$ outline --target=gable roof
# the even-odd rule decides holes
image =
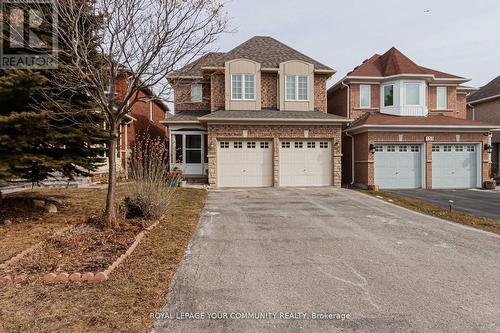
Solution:
[[[459,79],[468,80],[464,78],[424,67],[417,64],[410,59],[397,49],[394,46],[382,55],[376,54],[366,60],[360,65],[347,74],[347,77],[352,76],[375,77],[385,77],[402,74],[432,75],[436,78],[449,79]]]
[[[467,99],[468,103],[472,103],[484,100],[499,97],[500,99],[500,76],[498,76],[487,84],[479,89],[479,90],[470,95]]]
[[[269,36],[255,36],[234,48],[226,53],[218,52],[212,52],[207,54],[188,64],[179,70],[174,71],[168,75],[171,77],[203,76],[203,67],[223,67],[226,61],[242,58],[248,59],[260,63],[262,68],[267,68],[278,69],[280,63],[292,60],[301,60],[310,63],[314,65],[315,70],[323,70],[335,73],[333,69],[315,60]]]
[[[313,64],[315,69],[333,71],[331,68],[311,58],[296,50],[269,36],[255,36],[234,48],[217,59],[216,66],[223,66],[226,61],[241,58],[245,58],[260,63],[262,68],[279,68],[280,63],[292,60],[301,60]]]

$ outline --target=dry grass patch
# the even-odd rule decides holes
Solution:
[[[357,190],[363,193],[373,196],[378,196],[387,201],[391,200],[390,202],[409,209],[428,215],[440,218],[486,231],[492,232],[500,235],[500,221],[498,220],[488,218],[455,211],[450,212],[448,209],[442,208],[419,200],[381,191]]]
[[[104,199],[106,194],[106,189],[95,189],[41,189],[7,194],[3,203],[0,208],[0,214],[5,220],[9,220],[13,223],[10,225],[0,225],[0,263],[4,262],[27,248],[45,239],[59,230],[66,226],[83,222],[89,215],[99,213],[103,208]],[[60,212],[53,214],[47,213],[41,209],[31,207],[26,202],[26,197],[43,199],[54,198],[63,202],[57,205]],[[120,186],[118,192],[118,197],[123,198],[124,191]]]
[[[172,278],[185,252],[187,246],[196,228],[207,194],[205,190],[187,189],[178,189],[174,195],[172,208],[165,219],[145,237],[130,257],[112,273],[109,280],[98,284],[78,283],[45,285],[41,284],[30,285],[20,289],[9,288],[3,289],[0,298],[0,331],[16,332],[147,332],[151,330],[153,323],[148,314],[156,311],[164,304],[166,293]]]

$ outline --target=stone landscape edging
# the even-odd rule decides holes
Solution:
[[[96,272],[88,272],[82,273],[78,272],[74,272],[70,274],[65,272],[59,273],[48,273],[43,276],[44,283],[61,282],[102,282],[108,280],[109,276],[126,258],[132,254],[145,235],[151,231],[155,227],[160,223],[160,219],[142,231],[136,236],[134,241],[124,254],[119,257],[110,265],[106,269],[102,271]]]
[[[40,241],[19,253],[1,264],[0,265],[0,271],[11,265],[17,262],[33,251],[40,247],[45,241]],[[7,285],[13,283],[16,285],[21,283],[25,280],[25,276],[15,276],[13,279],[9,274],[4,276],[0,276],[0,285]],[[74,227],[74,225],[70,225],[59,230],[50,236],[51,237],[57,236],[67,231]]]

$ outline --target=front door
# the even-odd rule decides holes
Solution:
[[[172,133],[171,140],[171,168],[178,168],[182,171],[184,175],[191,176],[204,176],[207,164],[207,137],[206,133],[197,132],[193,133],[176,131]]]
[[[187,175],[203,175],[203,168],[202,143],[202,135],[198,134],[191,134],[189,135],[185,135],[185,168],[184,173]]]

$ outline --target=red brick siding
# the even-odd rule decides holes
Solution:
[[[176,112],[187,110],[210,110],[210,97],[211,99],[210,84],[205,81],[190,80],[188,81],[182,81],[178,82],[173,85],[174,93],[174,108]],[[191,84],[202,84],[202,102],[191,102]]]
[[[328,113],[335,114],[341,116],[347,117],[347,88],[342,86],[334,90],[329,92],[327,102],[327,107]]]
[[[500,98],[491,100],[480,103],[473,106],[474,107],[475,119],[478,120],[496,125],[500,127]],[[493,147],[492,162],[492,175],[497,176],[500,172],[500,167],[498,164],[498,158],[500,143],[500,132],[494,130],[492,138]],[[472,115],[470,111],[470,118]]]
[[[326,113],[327,111],[327,99],[326,92],[327,94],[326,84],[328,79],[328,75],[314,75],[314,95],[315,93],[314,100],[314,106],[315,110]]]
[[[278,75],[273,73],[261,73],[261,109],[278,109]]]
[[[456,135],[460,135],[460,142],[474,142],[481,143],[482,146],[487,143],[488,138],[482,133],[447,133],[425,132],[416,133],[408,132],[366,132],[355,136],[355,173],[356,183],[369,186],[378,184],[374,184],[374,156],[369,150],[369,146],[378,142],[391,143],[389,142],[399,143],[399,135],[403,134],[403,139],[402,143],[408,143],[412,142],[426,144],[426,163],[427,167],[426,180],[427,188],[432,188],[432,143],[447,142],[456,142]],[[488,159],[488,154],[481,146],[482,160],[482,181],[490,180],[490,170],[491,166]],[[425,142],[425,136],[434,136],[434,142]],[[350,163],[350,161],[344,159],[342,163]]]
[[[211,103],[211,110],[212,112],[220,110],[225,108],[225,74],[215,73],[211,75],[210,87]]]
[[[274,186],[279,186],[279,145],[280,139],[290,139],[299,138],[306,139],[304,135],[304,130],[309,130],[308,138],[315,139],[330,139],[335,143],[332,145],[333,173],[332,177],[335,186],[339,187],[341,183],[341,130],[340,125],[305,125],[301,126],[283,125],[208,125],[208,143],[209,147],[208,151],[209,163],[209,181],[211,185],[217,186],[217,144],[219,139],[268,139],[272,139],[274,148]],[[243,131],[247,130],[247,137],[243,138]]]

